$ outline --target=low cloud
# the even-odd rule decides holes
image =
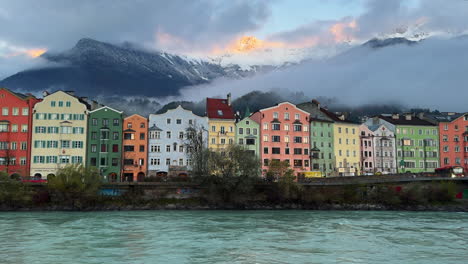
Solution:
[[[449,39],[431,38],[410,46],[402,44],[376,49],[366,46],[357,47],[333,58],[321,61],[311,61],[279,71],[235,81],[224,79],[217,80],[211,84],[189,87],[182,90],[180,100],[188,99],[193,100],[199,100],[207,96],[224,96],[229,92],[239,96],[254,90],[266,91],[281,89],[290,92],[303,92],[308,97],[314,97],[321,96],[338,98],[341,103],[353,105],[376,103],[396,102],[405,105],[417,107],[437,108],[449,111],[467,111],[466,100],[468,93],[468,80],[465,75],[468,67],[468,36]]]

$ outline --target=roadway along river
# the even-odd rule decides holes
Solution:
[[[328,263],[422,263],[427,264],[468,263],[468,213],[336,211],[127,211],[117,212],[0,212],[0,263],[139,263]]]

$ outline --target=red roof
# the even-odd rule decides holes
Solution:
[[[234,111],[230,105],[228,105],[228,100],[226,99],[221,99],[207,98],[206,104],[207,114],[208,118],[221,119],[235,119]]]

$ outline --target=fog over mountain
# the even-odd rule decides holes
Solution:
[[[187,87],[181,91],[182,99],[186,98],[199,99],[207,95],[222,95],[228,92],[232,92],[237,95],[241,95],[253,90],[267,91],[273,89],[280,89],[295,92],[302,92],[309,97],[324,96],[338,98],[343,104],[352,105],[361,105],[371,103],[384,103],[393,102],[403,105],[410,105],[416,107],[437,108],[449,111],[467,111],[468,83],[466,72],[468,68],[468,36],[450,38],[441,38],[431,37],[418,42],[411,42],[403,39],[383,40],[374,40],[349,50],[332,58],[320,61],[307,61],[282,70],[233,81],[222,79],[218,79],[209,84]]]

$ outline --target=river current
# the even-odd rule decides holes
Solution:
[[[111,212],[0,212],[0,263],[136,263],[140,264],[155,263],[422,263],[427,264],[468,263],[468,213],[430,212],[395,212],[349,211],[119,211]]]

